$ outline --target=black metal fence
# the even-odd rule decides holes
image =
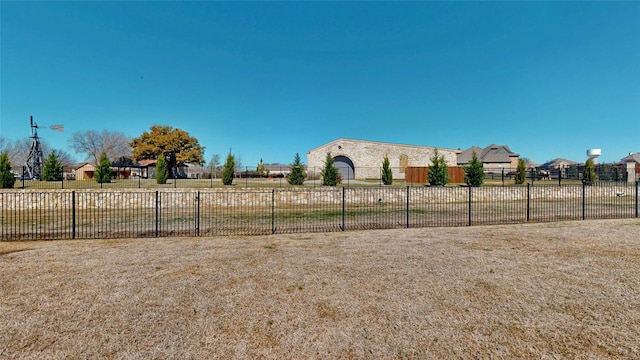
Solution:
[[[8,190],[0,191],[0,229],[1,241],[189,236],[238,235],[342,231],[350,230],[448,226],[463,226],[594,219],[637,218],[639,207],[637,183],[600,183],[592,185],[536,185],[497,187],[403,187],[304,189],[208,190],[201,191],[175,190],[83,190],[22,191]]]

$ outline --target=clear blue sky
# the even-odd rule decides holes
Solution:
[[[255,166],[261,157],[267,163],[291,163],[297,151],[306,162],[306,151],[338,138],[347,138],[450,148],[484,147],[492,143],[509,145],[512,150],[539,163],[558,157],[584,162],[587,148],[602,148],[601,162],[617,161],[631,152],[640,152],[640,2],[167,2],[0,2],[1,37],[0,135],[9,139],[29,137],[29,115],[41,125],[65,124],[64,134],[43,129],[39,133],[53,147],[73,153],[67,142],[73,132],[108,129],[136,137],[156,123],[184,129],[206,146],[205,160],[217,153],[224,157],[229,150],[241,156],[243,166]]]

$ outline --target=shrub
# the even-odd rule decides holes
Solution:
[[[256,168],[256,173],[261,177],[266,177],[269,175],[269,171],[264,164],[262,159],[260,159],[260,161]]]
[[[597,180],[595,170],[595,166],[593,160],[594,159],[588,159],[585,164],[585,166],[583,172],[583,180],[582,178],[583,183],[587,184],[588,185],[592,184]]]
[[[233,179],[234,179],[235,169],[235,159],[233,155],[229,152],[226,159],[223,169],[222,176],[222,181],[224,185],[232,185]]]
[[[519,159],[516,171],[515,178],[515,183],[518,184],[524,184],[524,183],[526,179],[526,164],[524,159]]]
[[[322,171],[322,186],[336,186],[339,181],[339,174],[337,169],[334,165],[334,158],[328,153],[325,161],[325,165]]]
[[[305,178],[305,172],[298,152],[295,156],[294,161],[291,165],[291,171],[288,179],[288,183],[292,185],[303,185]]]
[[[43,165],[42,176],[43,181],[61,181],[63,177],[63,170],[62,165],[57,154],[55,150],[52,150],[47,157]]]
[[[166,184],[167,180],[169,176],[168,165],[166,160],[164,156],[160,155],[157,160],[156,168],[156,172],[155,176],[157,185],[158,184]]]
[[[484,176],[483,163],[479,161],[475,152],[473,152],[471,161],[468,165],[464,167],[465,175],[465,183],[470,186],[481,186],[484,181]]]
[[[383,184],[387,185],[391,185],[393,180],[392,169],[391,171],[389,159],[386,155],[383,160],[382,167],[382,180]]]
[[[15,183],[15,177],[11,170],[11,165],[8,156],[7,152],[2,152],[0,155],[0,188],[13,188]]]
[[[449,182],[448,169],[446,162],[443,155],[439,156],[437,148],[435,150],[434,155],[431,159],[432,164],[428,167],[429,171],[428,175],[429,179],[428,180],[430,185],[434,186],[444,186]]]
[[[95,178],[98,183],[111,183],[111,164],[105,152],[103,152],[100,157],[98,165],[95,172]]]

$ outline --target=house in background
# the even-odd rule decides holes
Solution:
[[[580,164],[576,162],[562,158],[557,158],[540,165],[540,174],[547,174],[549,180],[552,177],[557,178],[559,173],[562,178],[578,178],[579,168]]]
[[[462,166],[468,165],[471,162],[474,151],[480,163],[482,162],[485,171],[499,170],[503,169],[513,171],[518,167],[519,155],[510,150],[509,146],[491,144],[483,149],[476,146],[474,146],[461,152],[457,157],[457,165]]]
[[[157,160],[141,160],[137,163],[142,167],[133,170],[131,175],[135,177],[136,176],[143,178],[154,178],[157,164]]]
[[[621,159],[620,164],[626,169],[627,177],[627,181],[632,183],[636,181],[640,180],[640,153],[629,153],[629,155]]]

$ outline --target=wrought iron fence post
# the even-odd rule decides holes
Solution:
[[[638,185],[640,182],[640,181],[636,181],[636,217],[638,217]]]
[[[586,218],[586,185],[583,181],[582,188],[582,220],[585,220]]]
[[[276,229],[275,228],[275,189],[272,189],[271,204],[271,219],[272,225],[271,223],[272,229],[272,234],[275,234]]]
[[[72,191],[72,235],[72,239],[75,239],[76,237],[76,215],[75,196],[75,191]]]
[[[527,183],[527,200],[526,217],[526,221],[529,222],[530,220],[530,207],[531,197],[530,195],[531,183]]]
[[[159,193],[156,189],[155,194],[155,237],[158,237],[159,229]]]
[[[406,194],[406,228],[408,228],[410,227],[409,223],[410,199],[410,188],[408,185],[406,188],[407,193]]]
[[[196,195],[196,236],[200,236],[200,230],[199,232],[200,224],[200,191],[198,191]]]
[[[469,189],[468,194],[468,226],[471,226],[472,224],[472,186],[469,185],[468,188]]]
[[[342,189],[342,221],[341,230],[344,231],[345,231],[346,226],[345,219],[345,193],[346,191],[344,187]]]

